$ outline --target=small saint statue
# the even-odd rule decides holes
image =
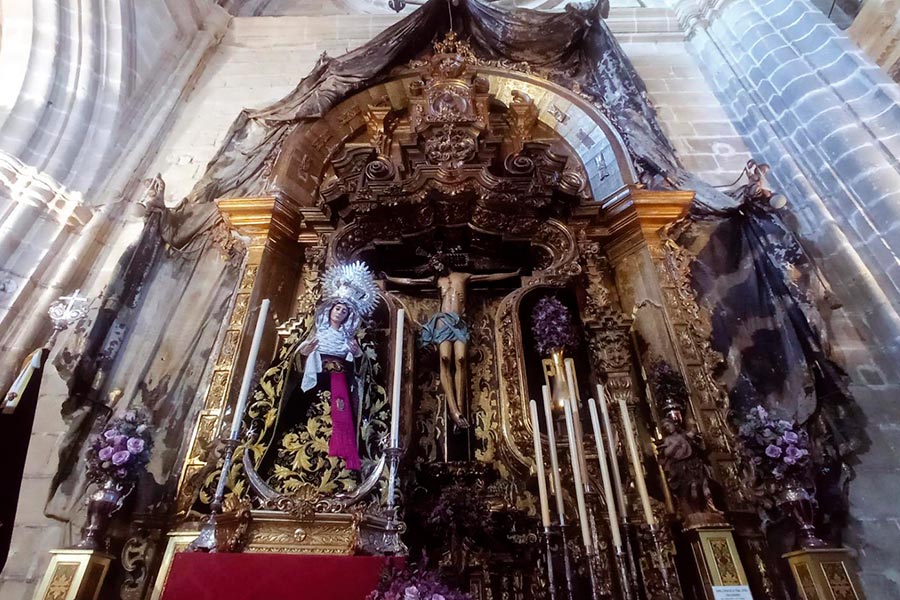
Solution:
[[[711,476],[710,468],[705,459],[705,449],[702,440],[696,433],[685,430],[680,418],[665,417],[662,421],[661,426],[663,433],[662,439],[656,442],[660,463],[666,476],[666,480],[672,494],[677,500],[685,516],[701,512],[720,513],[713,501],[709,483]]]
[[[449,414],[456,426],[462,429],[469,428],[469,423],[466,417],[466,399],[467,353],[469,337],[468,327],[464,319],[468,283],[498,281],[518,276],[520,272],[485,274],[475,274],[453,270],[449,265],[448,257],[440,252],[430,257],[428,267],[435,275],[425,278],[412,278],[384,276],[385,280],[400,285],[433,285],[438,288],[441,299],[441,310],[430,317],[423,326],[419,338],[419,346],[437,345],[439,355],[440,381],[446,400]]]

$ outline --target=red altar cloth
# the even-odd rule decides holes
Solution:
[[[401,567],[404,559],[396,558],[360,556],[331,556],[276,554],[179,553],[175,556],[163,590],[162,600],[265,600],[274,599],[309,600],[363,600],[377,585],[383,568],[388,561],[401,561],[392,563]]]

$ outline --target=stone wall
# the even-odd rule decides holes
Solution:
[[[900,162],[900,90],[872,60],[814,6],[805,0],[749,0],[740,2],[718,2],[716,9],[692,21],[690,10],[680,14],[688,27],[692,52],[756,158],[772,165],[773,187],[784,192],[791,202],[783,214],[798,234],[843,307],[831,315],[831,339],[853,382],[852,388],[868,420],[870,444],[863,452],[850,488],[851,516],[847,545],[858,552],[865,587],[870,599],[900,596],[900,578],[895,543],[900,526],[900,509],[890,499],[900,495],[900,377],[897,358],[900,354]]]

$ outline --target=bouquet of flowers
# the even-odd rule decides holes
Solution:
[[[538,353],[543,356],[549,355],[554,349],[572,349],[578,346],[578,335],[569,309],[558,299],[552,296],[545,296],[536,303],[532,312],[532,332],[534,336]]]
[[[111,420],[100,434],[94,437],[87,453],[89,479],[99,483],[110,480],[123,484],[133,481],[143,470],[149,461],[152,441],[147,418],[144,414],[129,410],[122,418]]]
[[[791,478],[803,477],[807,474],[810,464],[808,435],[796,422],[772,419],[764,407],[757,406],[750,410],[746,419],[739,429],[739,433],[750,456],[750,460],[763,479],[776,483]]]
[[[408,566],[401,570],[391,568],[384,575],[378,589],[370,593],[365,600],[471,600],[471,596],[449,586],[442,582],[437,571],[428,569],[426,561]]]

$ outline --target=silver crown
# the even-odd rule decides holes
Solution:
[[[323,293],[326,298],[338,298],[347,302],[362,316],[369,316],[379,301],[379,290],[375,283],[373,275],[366,264],[361,261],[356,261],[348,264],[335,265],[327,270],[323,278]]]

